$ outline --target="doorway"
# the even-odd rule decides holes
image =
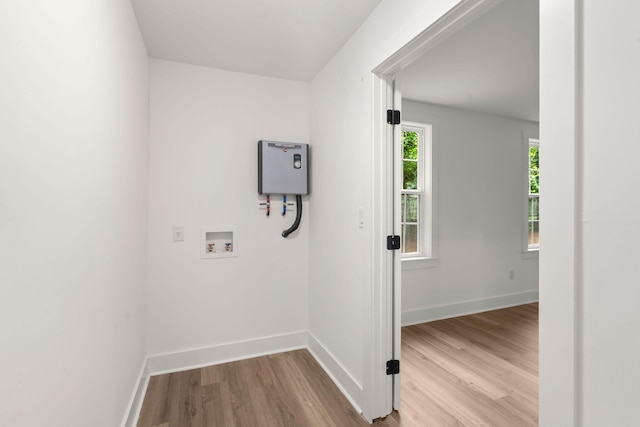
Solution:
[[[403,258],[400,254],[388,261],[389,276],[395,283],[390,293],[393,312],[388,319],[394,356],[401,360],[400,339],[402,325],[537,301],[537,254],[527,252],[519,227],[526,227],[526,213],[519,195],[525,187],[525,179],[512,181],[522,169],[526,140],[537,137],[537,125],[523,125],[520,130],[510,129],[513,144],[485,149],[483,137],[478,136],[476,145],[468,145],[468,150],[451,151],[451,145],[447,142],[447,151],[438,152],[434,161],[437,192],[446,198],[446,205],[457,207],[458,223],[469,227],[473,235],[472,239],[441,223],[433,225],[436,242],[430,257]],[[417,89],[412,86],[419,77],[427,74],[422,67],[431,65],[447,48],[449,42],[469,46],[469,29],[480,24],[495,28],[495,24],[487,23],[493,14],[512,16],[516,7],[535,3],[524,0],[512,2],[481,1],[461,4],[394,55],[375,70],[387,95],[386,109],[398,109],[407,120],[433,126],[435,147],[442,148],[443,140],[449,138],[456,120],[479,121],[478,115],[495,116],[494,122],[517,120],[526,124],[537,122],[537,86],[535,107],[523,109],[520,117],[513,117],[515,104],[482,101],[484,93],[474,92],[473,88],[458,83],[457,101],[446,101],[451,95],[450,85],[422,85]],[[498,162],[510,165],[505,170],[487,180],[454,179],[473,166],[462,164],[466,157],[478,160],[478,167],[492,168],[487,161],[497,156]],[[395,179],[391,193],[386,196],[394,205],[389,235],[402,234],[399,190],[402,177],[395,161],[395,169],[386,173]],[[408,299],[404,294],[407,278],[416,278],[421,275],[416,271],[429,268],[430,283],[445,282],[444,287],[457,293],[457,300],[432,288],[425,290],[424,273],[422,286],[416,285]],[[472,213],[475,205],[486,211],[484,202],[496,204],[502,211],[517,210],[516,219],[489,218],[488,226],[475,214],[464,215],[465,209]],[[478,81],[487,70],[463,64],[454,57],[437,59],[451,68],[448,76],[461,83],[464,72],[474,71]],[[454,236],[460,252],[467,252],[466,259],[451,266],[451,256],[444,256],[445,248]],[[433,271],[442,271],[446,268],[480,272],[481,280],[472,280],[459,274],[453,280]],[[478,61],[487,57],[476,48],[470,50],[464,59]],[[394,379],[396,391],[393,395],[393,409],[400,406],[399,379]],[[388,141],[401,141],[401,131],[398,127],[386,135]],[[515,246],[510,242],[509,253],[499,247],[504,241],[518,239]],[[495,50],[504,50],[517,39],[502,36],[507,43]],[[476,184],[479,188],[475,195],[461,191]],[[436,194],[435,213],[444,208],[445,200],[438,201]],[[399,159],[397,143],[386,150]],[[402,305],[403,297],[415,305],[408,310]],[[537,63],[530,67],[537,85]],[[536,3],[536,12],[521,10],[525,16],[538,16]],[[489,191],[504,183],[506,191]],[[511,21],[512,28],[523,31],[523,27]],[[445,168],[449,174],[446,178],[437,173]],[[466,194],[453,202],[452,194]],[[502,199],[500,194],[516,195],[515,201],[506,196]],[[458,134],[456,138],[468,140],[471,136]],[[452,216],[441,212],[434,219]],[[485,83],[486,92],[497,92]],[[504,86],[507,82],[503,78],[496,80]],[[489,174],[477,173],[478,177],[487,178]],[[429,305],[421,307],[415,303],[423,304],[429,299]],[[531,25],[538,32],[537,20]],[[465,285],[473,285],[474,289],[465,289]],[[493,289],[488,283],[499,283]],[[496,196],[487,202],[487,195]],[[467,126],[470,133],[476,127]],[[515,60],[518,66],[527,65]],[[487,65],[497,67],[495,61]],[[432,264],[424,268],[414,266]],[[506,140],[509,135],[499,135]],[[495,262],[494,257],[503,257]],[[535,280],[535,291],[531,285]],[[419,94],[423,88],[426,94]]]

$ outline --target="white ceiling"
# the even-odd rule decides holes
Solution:
[[[539,84],[539,44],[538,40],[539,26],[538,0],[505,0],[494,8],[429,51],[420,59],[399,73],[396,80],[404,99],[408,99],[476,111],[539,122],[539,104],[538,100]]]
[[[356,31],[381,0],[131,0],[150,56],[158,58],[260,75],[303,81],[310,81]]]
[[[382,0],[131,0],[149,53],[153,57],[254,74],[309,82],[360,26]],[[438,45],[398,75],[397,81],[404,98],[419,101],[529,120],[538,121],[538,0],[504,0],[491,10]]]

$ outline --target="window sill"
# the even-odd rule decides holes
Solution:
[[[438,267],[438,262],[439,262],[438,258],[415,257],[411,258],[402,258],[402,270],[425,269],[434,268]]]
[[[538,259],[539,257],[539,249],[533,249],[531,250],[523,251],[522,254],[522,259]]]

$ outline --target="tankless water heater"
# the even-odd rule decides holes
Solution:
[[[258,194],[309,195],[309,173],[308,162],[309,144],[293,143],[259,140],[258,145]]]

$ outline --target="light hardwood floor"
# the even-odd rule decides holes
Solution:
[[[405,327],[402,331],[401,378],[402,387],[400,411],[388,417],[383,425],[390,427],[463,426],[517,427],[538,425],[538,303]]]
[[[537,392],[538,356],[538,303],[417,325],[403,328],[401,373],[402,391],[402,408],[385,419],[376,421],[375,427],[422,427],[477,426],[506,427],[537,426],[538,403]],[[151,377],[137,427],[282,426],[364,426],[368,425],[355,411],[306,349],[181,372]]]

